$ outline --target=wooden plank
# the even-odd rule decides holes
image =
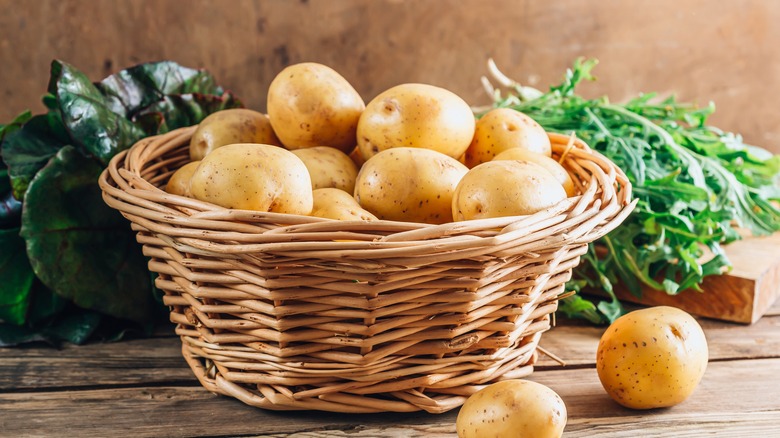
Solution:
[[[624,289],[615,290],[618,296],[623,301],[648,305],[668,305],[678,307],[695,315],[748,324],[754,323],[767,313],[780,296],[780,233],[765,237],[749,237],[726,246],[725,251],[733,266],[732,271],[723,275],[706,277],[702,285],[703,293],[689,290],[683,291],[677,295],[669,295],[662,291],[646,288],[639,298]]]
[[[179,385],[199,385],[181,355],[179,337],[165,337],[133,340],[116,343],[92,344],[81,346],[66,345],[60,350],[48,347],[33,347],[0,349],[0,391],[21,390],[44,390],[52,388],[75,388],[111,385],[150,385],[175,382]],[[705,319],[700,319],[708,340],[711,360],[730,360],[744,358],[780,357],[780,317],[766,317],[755,324],[748,326],[726,323]],[[594,365],[596,347],[605,327],[595,327],[576,321],[564,321],[542,336],[541,346],[564,360],[569,367]],[[560,364],[545,356],[541,356],[537,369],[559,368]]]
[[[351,436],[431,436],[429,432],[444,436],[454,436],[455,411],[437,415],[423,413],[395,414],[346,415],[314,412],[272,412],[250,407],[230,398],[211,395],[204,389],[196,387],[153,387],[0,394],[0,436],[70,436],[76,430],[81,437],[104,436],[120,431],[137,437],[154,436],[234,436],[238,435],[271,436],[344,436],[344,431],[354,432]],[[780,423],[780,404],[776,396],[780,393],[780,358],[710,363],[701,385],[689,400],[673,408],[649,411],[633,411],[615,404],[602,389],[594,368],[554,370],[535,373],[531,379],[549,386],[561,395],[567,406],[569,418],[565,433],[567,437],[616,436],[647,436],[699,436],[716,433],[733,436],[770,436]]]
[[[194,385],[198,385],[197,381],[181,355],[181,344],[178,337],[167,337],[131,340],[115,343],[97,343],[80,346],[66,344],[59,350],[48,346],[44,347],[0,348],[0,391],[65,387],[76,387],[108,385],[146,385],[165,382],[190,382]]]

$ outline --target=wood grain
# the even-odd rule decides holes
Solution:
[[[299,436],[344,436],[344,431],[364,434],[351,436],[393,436],[402,431],[403,436],[428,436],[431,431],[443,436],[454,436],[455,411],[436,416],[428,414],[341,415],[328,413],[298,412],[269,412],[246,406],[235,400],[210,394],[203,388],[155,387],[88,390],[80,391],[0,394],[0,436],[68,436],[76,429],[82,437],[102,436],[119,430],[137,437],[154,436],[269,436],[295,433]],[[702,383],[689,400],[673,408],[653,411],[633,411],[616,405],[601,388],[594,368],[557,370],[535,373],[531,378],[557,391],[567,404],[569,419],[565,433],[567,437],[614,436],[636,436],[637,430],[645,430],[641,436],[686,436],[705,435],[738,425],[747,427],[758,436],[768,436],[775,431],[780,418],[780,404],[767,399],[780,392],[780,379],[776,379],[776,370],[780,369],[780,359],[711,362]],[[736,397],[735,393],[755,395]]]
[[[0,0],[0,58],[4,61],[0,79],[0,122],[27,108],[44,110],[39,101],[47,85],[50,62],[54,57],[73,63],[96,81],[121,68],[145,61],[171,59],[192,67],[206,67],[253,108],[263,110],[269,81],[283,66],[300,61],[316,61],[331,65],[351,81],[366,100],[400,82],[425,82],[450,88],[474,105],[487,101],[478,80],[485,72],[485,59],[491,55],[512,78],[543,89],[557,82],[576,57],[584,56],[599,58],[598,81],[581,89],[588,96],[608,94],[612,101],[622,101],[641,92],[656,91],[705,105],[712,100],[719,107],[712,122],[725,129],[742,133],[747,141],[780,152],[780,119],[774,96],[780,95],[780,52],[775,47],[780,37],[780,3],[770,0],[689,0],[685,2],[670,0],[624,2],[620,0],[539,2],[531,0],[301,0],[234,0],[226,3],[203,0],[125,0],[40,0],[29,2]]]
[[[98,343],[79,346],[68,344],[59,349],[44,347],[0,348],[0,391],[51,388],[71,388],[113,385],[149,385],[176,382],[180,384],[198,384],[181,354],[181,342],[178,337],[166,337],[124,341],[116,343]]]

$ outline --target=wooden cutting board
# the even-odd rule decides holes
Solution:
[[[661,291],[647,289],[643,291],[642,297],[638,298],[625,290],[618,290],[617,295],[621,300],[645,305],[668,305],[677,307],[696,315],[727,321],[751,324],[759,320],[780,296],[780,232],[766,237],[747,237],[725,247],[726,253],[734,268],[728,274],[707,277],[702,285],[703,292],[688,290],[673,296]]]

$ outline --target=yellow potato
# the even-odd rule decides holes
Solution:
[[[634,409],[648,409],[673,406],[687,399],[693,392],[704,375],[708,361],[708,345],[703,331],[693,316],[675,307],[657,306],[631,312],[619,318],[609,326],[602,336],[598,347],[596,360],[598,376],[607,393],[619,404]]]
[[[482,163],[490,161],[498,154],[510,148],[522,148],[551,157],[551,143],[546,132],[538,123],[528,116],[518,111],[508,108],[498,108],[488,112],[477,121],[473,138],[465,153],[465,163],[470,169]]]
[[[199,161],[194,161],[189,163],[188,163],[176,170],[170,178],[165,188],[166,192],[177,195],[191,197],[190,186],[190,180],[195,170],[201,162]]]
[[[342,190],[335,188],[320,188],[313,190],[313,207],[311,215],[312,216],[341,220],[362,220],[364,221],[377,220],[375,216],[361,207],[352,195]]]
[[[546,386],[532,381],[522,380],[507,380],[494,383],[471,395],[460,409],[456,421],[456,430],[459,438],[483,438],[487,437],[504,438],[520,438],[524,437],[541,438],[557,438],[561,437],[567,421],[567,409],[559,395]]]
[[[451,203],[454,190],[459,181],[468,170],[465,166],[453,158],[433,150],[404,147],[387,149],[370,158],[362,167],[357,177],[354,196],[362,207],[371,212],[381,219],[389,220],[438,224],[452,221]]]
[[[470,107],[465,101],[455,94],[445,89],[425,84],[403,84],[388,89],[370,101],[360,118],[357,130],[357,139],[361,154],[367,159],[384,150],[396,147],[410,147],[432,149],[454,158],[460,157],[465,151],[471,141],[474,134],[475,119]]]
[[[361,97],[348,81],[338,73],[325,65],[310,62],[292,65],[284,69],[274,78],[269,87],[267,99],[267,109],[272,126],[282,143],[290,150],[316,146],[331,146],[348,154],[356,144],[356,131],[359,118],[365,108],[365,104]]]
[[[190,142],[190,157],[192,161],[200,160],[216,148],[229,144],[242,143],[255,143],[275,145],[280,146],[281,144],[273,130],[268,117],[262,113],[247,109],[229,109],[213,113],[202,120],[195,132]]]
[[[521,148],[511,148],[500,153],[491,161],[506,160],[520,160],[532,162],[540,165],[550,172],[561,184],[569,197],[576,195],[576,189],[573,181],[571,177],[564,167],[557,161],[547,156]]]
[[[313,189],[332,187],[340,189],[350,193],[354,192],[355,181],[358,171],[357,167],[350,157],[340,150],[331,147],[323,146],[293,150],[292,152],[302,160],[308,169],[311,179]]]
[[[456,221],[518,215],[529,215],[550,207],[566,198],[566,192],[553,175],[540,165],[525,161],[509,160],[487,162],[470,169],[457,186],[453,197],[452,214]]]
[[[306,167],[302,161],[291,152],[277,146],[258,144],[231,144],[216,149],[205,157],[195,171],[190,182],[191,194],[197,199],[230,208],[305,215],[310,215],[313,203],[310,177]]]

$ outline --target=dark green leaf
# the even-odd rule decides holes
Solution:
[[[68,64],[58,61],[53,61],[49,92],[56,95],[63,120],[74,142],[96,157],[105,165],[117,153],[129,147],[146,135],[143,131],[122,115],[113,112],[109,102],[83,73]]]
[[[163,133],[174,129],[193,125],[198,123],[209,114],[226,109],[243,107],[242,103],[230,93],[225,93],[221,96],[195,94],[175,95],[165,96],[160,100],[151,105],[138,115],[138,118],[145,121],[141,125],[148,129],[155,129],[149,132],[154,134]]]
[[[20,114],[15,117],[10,123],[4,125],[0,125],[0,142],[1,144],[5,136],[19,129],[32,118],[32,114],[30,110],[26,110]],[[0,169],[4,165],[0,162]]]
[[[221,95],[223,90],[218,86],[212,75],[206,71],[187,68],[170,61],[143,64],[126,69],[108,77],[96,85],[106,98],[107,105],[111,111],[130,119],[143,110],[170,95],[198,93],[202,94]]]
[[[66,313],[53,325],[46,328],[43,333],[49,337],[58,340],[63,340],[78,345],[85,343],[98,328],[103,317],[100,313],[93,311],[80,309]]]
[[[36,278],[33,283],[31,294],[31,300],[27,316],[28,324],[32,326],[37,326],[64,310],[69,302],[65,299],[50,290]]]
[[[20,325],[25,322],[30,300],[30,293],[33,282],[34,275],[26,254],[24,241],[19,235],[19,228],[0,230],[0,272],[0,321]]]
[[[96,182],[101,169],[97,163],[79,154],[75,148],[69,146],[62,149],[32,181],[23,209],[21,233],[26,242],[27,251],[36,275],[50,289],[84,308],[99,311],[118,318],[124,318],[143,323],[149,320],[154,303],[149,284],[145,260],[126,219],[102,202],[101,192]]]
[[[28,327],[0,323],[0,348],[17,346],[23,344],[33,342],[49,341],[47,337],[38,330]]]
[[[63,124],[57,113],[51,112],[46,114],[33,117],[19,129],[7,135],[2,144],[2,157],[8,168],[8,172],[14,195],[18,199],[23,199],[29,183],[35,175],[63,145],[69,141]]]
[[[0,195],[0,229],[9,228],[17,228],[20,224],[22,204],[14,197],[12,191],[8,190],[4,195]],[[4,171],[0,171],[0,176],[2,176]]]

